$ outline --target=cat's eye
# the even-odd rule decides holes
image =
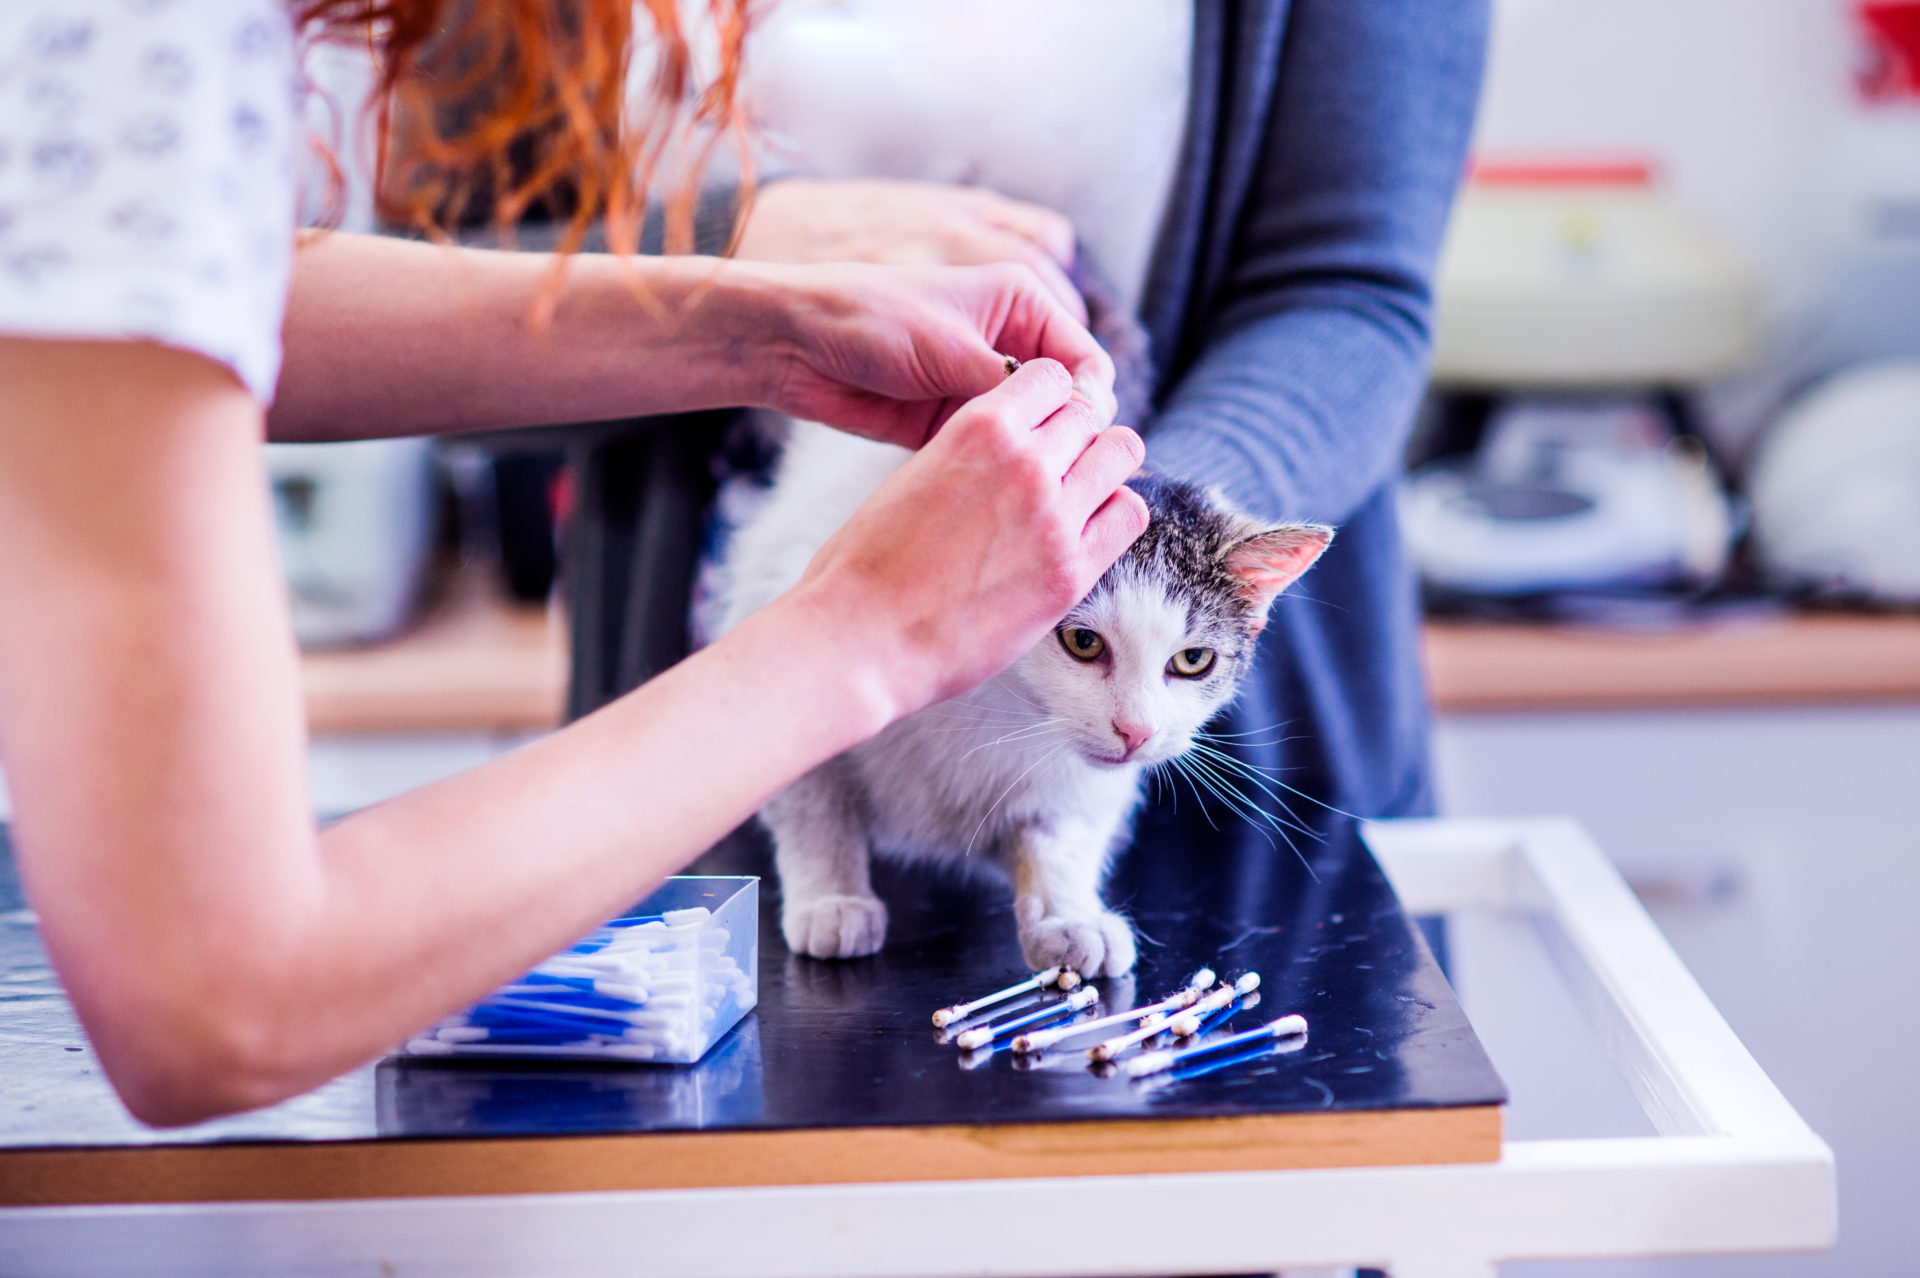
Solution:
[[[1216,654],[1213,649],[1196,647],[1182,650],[1174,654],[1169,663],[1169,672],[1177,676],[1187,678],[1200,678],[1211,670],[1215,662]]]
[[[1069,654],[1082,661],[1090,662],[1100,657],[1105,650],[1105,641],[1097,632],[1081,627],[1063,627],[1058,632],[1061,643]]]

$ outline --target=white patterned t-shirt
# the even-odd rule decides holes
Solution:
[[[202,354],[231,368],[262,404],[270,403],[281,360],[281,328],[292,261],[297,175],[295,120],[297,68],[289,14],[279,0],[0,0],[0,335],[54,338],[146,339]]]

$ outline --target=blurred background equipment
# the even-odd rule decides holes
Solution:
[[[1727,560],[1733,522],[1732,510],[1698,441],[1673,435],[1664,417],[1647,402],[1602,397],[1591,399],[1518,399],[1499,406],[1476,453],[1430,462],[1408,480],[1403,496],[1403,522],[1419,569],[1432,589],[1463,595],[1520,596],[1560,591],[1708,585],[1718,577]]]
[[[1662,194],[1651,161],[1630,158],[1478,163],[1456,210],[1438,273],[1434,408],[1403,503],[1409,546],[1437,601],[1592,591],[1698,589],[1714,584],[1726,564],[1736,521],[1691,400],[1700,387],[1751,364],[1762,343],[1762,291],[1757,273],[1736,250]]]
[[[1599,159],[1573,157],[1523,162],[1478,161],[1455,209],[1436,278],[1435,381],[1450,390],[1597,389],[1689,388],[1740,369],[1759,349],[1761,288],[1755,271],[1724,239],[1679,208],[1656,183],[1653,162],[1640,158]]]
[[[1782,588],[1826,597],[1920,606],[1920,358],[1867,364],[1832,377],[1790,407],[1762,442],[1750,478],[1756,554],[1769,581]],[[1920,293],[1909,302],[1920,314]]]
[[[436,470],[431,443],[420,439],[392,439],[321,445],[269,445],[265,451],[275,510],[280,554],[289,589],[296,636],[304,646],[344,645],[391,637],[404,626],[420,591],[432,547],[436,510]]]

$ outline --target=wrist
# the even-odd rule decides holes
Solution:
[[[765,646],[784,673],[781,687],[810,701],[809,721],[831,740],[833,754],[872,737],[920,704],[899,674],[903,663],[886,626],[871,620],[869,611],[813,581],[803,581],[742,622],[727,638],[740,637],[749,648]]]
[[[803,360],[805,316],[819,304],[808,271],[764,263],[726,259],[712,277],[711,294],[701,303],[702,327],[727,364],[731,403],[748,407],[780,409],[783,388]]]

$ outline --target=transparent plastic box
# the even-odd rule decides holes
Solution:
[[[632,909],[463,1012],[450,1016],[405,1042],[399,1054],[418,1057],[527,1057],[693,1063],[733,1028],[757,1003],[758,878],[747,876],[682,876],[672,878]]]

